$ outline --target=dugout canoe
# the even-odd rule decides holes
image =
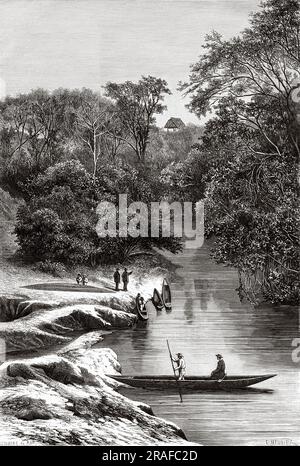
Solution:
[[[162,310],[164,306],[164,303],[161,295],[157,289],[155,288],[153,292],[153,294],[152,301],[157,310]]]
[[[167,310],[170,310],[172,306],[171,303],[171,289],[168,280],[165,278],[164,278],[162,286],[162,298],[164,305]]]
[[[233,376],[227,376],[220,381],[214,380],[207,376],[186,376],[184,381],[176,381],[174,376],[136,376],[114,375],[107,375],[110,377],[122,383],[133,387],[137,387],[152,390],[178,390],[178,384],[180,384],[180,388],[184,391],[220,390],[229,390],[240,389],[259,383],[276,376],[276,374],[267,374],[265,375]]]
[[[144,306],[141,306],[141,305],[138,299],[136,299],[136,306],[138,317],[140,320],[145,321],[149,319],[149,315],[148,312]]]

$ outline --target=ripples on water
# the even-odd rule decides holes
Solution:
[[[209,258],[207,246],[195,251],[187,250],[173,259],[180,267],[177,280],[172,283],[173,299],[172,312],[151,310],[148,324],[107,336],[101,346],[108,346],[116,351],[123,368],[123,374],[139,375],[144,374],[172,374],[166,343],[167,337],[174,353],[178,351],[183,352],[187,363],[187,372],[191,375],[208,375],[216,364],[215,354],[220,352],[224,356],[228,374],[252,374],[277,373],[276,377],[249,389],[236,392],[204,392],[184,394],[184,402],[180,405],[177,393],[163,392],[152,392],[139,389],[125,390],[126,395],[151,405],[156,415],[174,422],[182,427],[189,440],[208,445],[259,445],[300,443],[300,387],[299,366],[291,361],[292,339],[299,337],[298,314],[295,308],[262,307],[255,309],[249,304],[240,302],[235,290],[238,286],[237,273],[233,270],[213,263]]]

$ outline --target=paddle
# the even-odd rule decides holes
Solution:
[[[180,398],[180,402],[183,402],[182,395],[181,391],[180,384],[176,375],[176,373],[173,361],[172,355],[169,344],[168,339],[167,341],[166,339],[169,352],[171,362],[174,374],[174,375]]]

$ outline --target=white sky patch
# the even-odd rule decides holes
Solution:
[[[4,79],[0,77],[0,100],[4,99],[6,96],[6,83]]]
[[[172,92],[171,96],[166,96],[167,112],[157,117],[157,124],[162,127],[170,116],[179,117],[186,123],[190,122],[199,123],[198,119],[184,106],[190,101],[176,90],[179,82],[188,80],[190,65],[196,62],[202,51],[205,36],[213,30],[220,32],[226,38],[236,35],[248,25],[248,16],[251,11],[257,10],[258,0],[98,0],[0,0],[0,76],[6,80],[6,91],[8,95],[15,95],[39,87],[51,90],[61,87],[70,88],[79,88],[86,87],[99,91],[107,81],[120,82],[128,80],[137,81],[143,75],[150,75],[166,79]]]

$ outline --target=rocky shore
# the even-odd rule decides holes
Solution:
[[[54,345],[65,344],[74,339],[74,332],[86,332],[92,330],[109,330],[113,328],[127,328],[133,325],[137,319],[134,313],[134,299],[128,295],[123,299],[106,295],[99,299],[88,298],[73,302],[59,301],[38,301],[22,297],[0,296],[0,338],[5,340],[7,351],[26,351],[34,349],[40,349]]]
[[[151,408],[147,405],[135,402],[118,393],[119,384],[106,374],[117,374],[121,369],[115,353],[109,348],[93,348],[110,329],[124,329],[135,324],[134,299],[128,295],[119,297],[106,295],[97,298],[81,298],[74,302],[72,300],[44,301],[33,300],[25,296],[12,296],[6,295],[0,297],[0,336],[6,344],[7,358],[0,367],[0,445],[7,445],[136,445],[183,445],[188,443],[183,432],[176,426],[153,415]],[[39,357],[31,357],[27,350],[35,350]]]
[[[137,445],[186,444],[185,436],[179,428],[154,416],[149,406],[129,400],[115,391],[117,385],[103,373],[119,371],[119,366],[115,355],[110,349],[72,349],[58,355],[52,355],[4,363],[1,368],[0,385],[0,444],[61,445]]]

